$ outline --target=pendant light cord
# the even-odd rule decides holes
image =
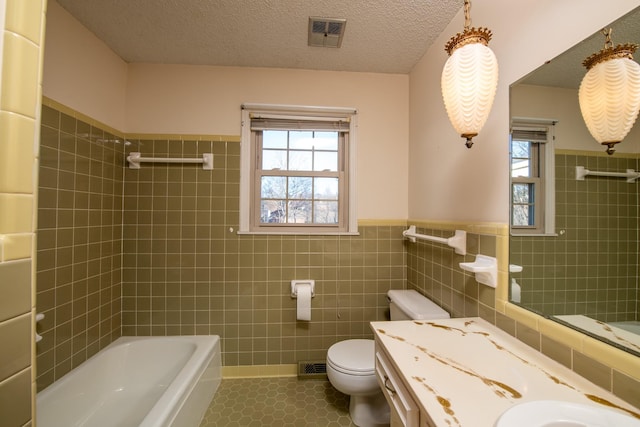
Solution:
[[[465,20],[464,29],[466,30],[470,28],[471,26],[471,18],[470,14],[471,4],[470,0],[464,0],[464,10]]]
[[[608,28],[610,29],[602,29],[602,33],[605,37],[605,46],[604,44],[605,49],[612,48],[614,47],[611,37],[612,32],[612,28]]]

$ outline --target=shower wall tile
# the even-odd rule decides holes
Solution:
[[[0,413],[2,413],[2,419],[3,425],[12,426],[23,426],[30,421],[32,413],[31,380],[31,368],[27,368],[3,382],[0,388]]]
[[[45,1],[39,0],[25,2],[18,0],[8,0],[2,4],[0,34],[3,41],[3,59],[0,74],[2,91],[0,98],[0,344],[3,349],[0,364],[0,412],[3,425],[27,426],[32,424],[35,409],[32,405],[34,387],[31,368],[35,366],[32,340],[32,326],[34,284],[32,280],[34,264],[33,255],[35,232],[36,181],[38,160],[37,137],[39,118],[40,93],[42,78],[42,48],[44,40]]]
[[[3,295],[0,299],[0,321],[4,321],[13,318],[29,311],[31,307],[31,273],[32,263],[31,259],[20,260],[0,263],[0,276],[3,280],[0,283],[0,295]]]
[[[34,117],[38,103],[38,81],[40,57],[41,50],[39,45],[16,33],[5,31],[4,36],[3,56],[13,59],[9,61],[4,61],[1,75],[3,91],[0,95],[0,102],[5,110],[14,112],[29,117]]]
[[[40,42],[42,35],[42,23],[40,19],[44,12],[45,6],[42,2],[35,1],[25,2],[18,0],[10,0],[7,2],[6,15],[6,30],[19,34],[27,38],[32,42],[36,44]]]
[[[0,353],[0,379],[5,379],[29,367],[31,362],[31,316],[29,312],[5,322],[0,323],[0,342],[12,342],[15,344],[5,349]]]
[[[35,140],[35,133],[33,120],[22,116],[4,111],[0,111],[0,142],[0,162],[0,193],[8,192],[31,193],[34,187],[33,171],[35,164],[34,152],[31,150],[18,150],[8,141],[31,141]]]
[[[45,314],[45,319],[38,324],[38,330],[44,339],[37,344],[37,378],[38,390],[44,388],[121,335],[121,286],[122,207],[124,148],[123,138],[96,124],[78,117],[74,112],[46,101],[42,109],[41,134],[41,162],[40,166],[37,247],[37,310]]]

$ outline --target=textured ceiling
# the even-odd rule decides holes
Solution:
[[[325,70],[394,73],[408,73],[462,7],[463,0],[108,0],[57,0],[59,4],[102,40],[126,62],[135,62],[290,68]],[[307,47],[308,20],[310,16],[347,19],[346,30],[341,48]]]
[[[605,38],[600,31],[583,41],[542,66],[517,83],[578,89],[581,81],[587,71],[582,64],[583,60],[602,49],[604,45]],[[640,44],[640,7],[606,27],[612,28],[611,36],[614,45],[630,43]],[[640,58],[640,50],[633,56],[636,63]]]

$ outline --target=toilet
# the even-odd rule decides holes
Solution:
[[[375,368],[375,357],[374,340],[366,339],[350,339],[335,343],[327,351],[327,375],[330,382],[335,389],[350,396],[349,412],[352,422],[359,427],[389,426],[389,408],[376,379]],[[390,290],[387,294],[390,306],[390,320],[428,320],[450,318],[449,314],[435,303],[414,290]]]

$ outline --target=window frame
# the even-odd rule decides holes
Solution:
[[[352,108],[341,108],[256,104],[242,104],[241,160],[240,181],[240,215],[239,234],[306,234],[329,235],[358,234],[357,228],[355,188],[356,180],[356,149],[357,111]],[[271,171],[259,169],[262,141],[262,130],[252,130],[251,121],[265,119],[295,123],[296,120],[310,122],[334,122],[348,123],[348,128],[343,127],[338,132],[338,171],[329,173],[321,171]],[[260,223],[261,201],[260,183],[263,176],[274,175],[282,176],[295,176],[308,177],[337,176],[339,180],[338,189],[338,224],[312,223],[308,224]],[[294,128],[278,130],[298,130]]]
[[[509,202],[510,210],[509,224],[511,235],[555,235],[555,146],[554,125],[558,122],[549,120],[521,119],[512,123],[510,134],[509,158],[510,196]],[[524,226],[513,226],[514,184],[531,184],[534,189],[534,200],[532,205],[534,211],[534,225]],[[512,145],[514,140],[530,142],[533,152],[530,167],[534,168],[534,175],[527,177],[513,177],[513,150]],[[519,132],[535,134],[536,136],[530,139],[520,138],[514,138],[514,132]],[[542,134],[546,135],[546,139],[541,138]]]

